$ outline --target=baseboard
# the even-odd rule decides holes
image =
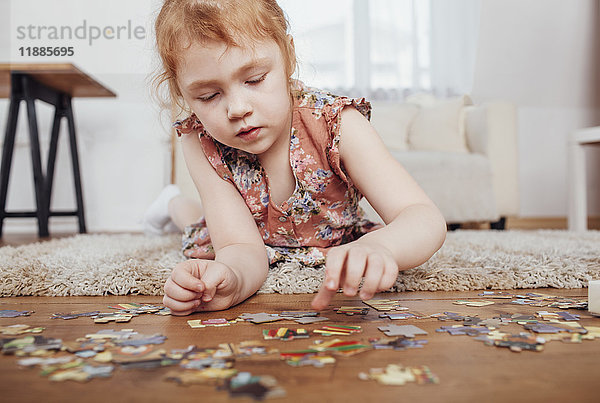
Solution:
[[[566,230],[568,227],[568,219],[565,217],[507,217],[506,222],[506,229],[521,229],[525,230],[544,229],[549,229]],[[461,229],[489,229],[490,227],[489,223],[485,222],[469,222],[467,223],[461,223]],[[600,217],[588,217],[588,229],[593,230],[600,230]]]
[[[567,217],[507,217],[507,229],[568,229],[568,221]],[[588,229],[596,230],[600,230],[600,217],[588,217]]]

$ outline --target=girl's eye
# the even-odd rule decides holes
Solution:
[[[207,102],[211,100],[217,96],[218,94],[219,93],[215,93],[205,96],[198,97],[197,99],[203,102]]]
[[[247,82],[245,83],[252,84],[256,84],[260,82],[264,81],[267,75],[267,73],[265,73],[257,78],[245,81]]]

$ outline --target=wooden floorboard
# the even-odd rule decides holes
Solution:
[[[239,360],[234,367],[260,375],[273,375],[288,394],[282,401],[342,402],[435,401],[453,402],[508,401],[546,402],[551,401],[597,401],[597,382],[600,377],[600,340],[586,341],[580,344],[568,344],[557,341],[547,343],[543,351],[514,353],[504,348],[486,346],[468,336],[453,336],[435,331],[441,326],[458,323],[426,319],[394,322],[398,324],[414,324],[427,331],[428,335],[418,337],[429,341],[424,348],[401,351],[375,350],[348,357],[340,357],[335,364],[321,368],[289,366],[276,355]],[[319,325],[297,325],[290,322],[256,325],[245,322],[219,328],[192,329],[186,324],[187,319],[234,318],[245,312],[278,312],[284,310],[309,310],[311,295],[270,295],[256,295],[243,303],[226,311],[196,314],[186,317],[142,315],[122,324],[95,324],[89,317],[70,320],[50,319],[51,313],[68,312],[106,311],[109,304],[128,302],[160,303],[161,297],[136,296],[118,297],[13,297],[0,299],[0,309],[34,310],[32,316],[0,320],[1,325],[22,324],[45,327],[44,336],[72,340],[102,329],[132,329],[143,334],[159,333],[168,337],[161,349],[184,348],[191,344],[206,348],[221,343],[235,343],[247,340],[260,340],[262,330],[283,326],[316,329]],[[107,379],[95,379],[83,384],[72,382],[55,383],[39,375],[37,369],[19,369],[16,356],[1,356],[0,361],[0,388],[4,401],[81,401],[91,402],[102,401],[199,401],[222,402],[231,400],[227,393],[205,385],[180,386],[162,379],[169,368],[150,370],[116,369],[112,377]],[[412,292],[378,295],[382,297],[402,299],[405,306],[424,314],[451,311],[487,318],[502,313],[516,313],[531,314],[544,308],[501,304],[478,308],[453,305],[455,299],[480,298],[477,291],[461,292]],[[441,379],[438,385],[383,386],[371,381],[359,381],[358,373],[391,363],[401,363],[408,366],[426,365]],[[367,342],[369,338],[384,336],[377,328],[393,321],[377,317],[379,313],[371,309],[367,316],[349,316],[337,314],[329,308],[321,314],[331,319],[330,323],[362,325],[364,331],[357,336],[339,336],[345,339]],[[310,339],[287,341],[268,341],[269,345],[282,351],[307,348],[316,338],[312,335]],[[538,289],[533,291],[572,297],[586,296],[586,290]],[[338,294],[330,306],[361,305],[359,300]],[[594,318],[580,310],[582,324],[600,326],[600,318]],[[501,330],[521,331],[521,326],[511,324]],[[516,294],[528,290],[512,290]],[[252,401],[248,397],[236,401]]]

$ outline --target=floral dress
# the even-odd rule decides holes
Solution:
[[[295,189],[290,198],[278,206],[269,196],[268,179],[258,160],[257,156],[222,144],[211,137],[194,114],[184,120],[173,123],[178,135],[198,135],[204,152],[208,160],[222,179],[231,182],[241,194],[254,219],[265,244],[270,264],[274,265],[281,262],[297,262],[306,266],[317,266],[325,263],[325,257],[328,248],[350,242],[381,226],[365,219],[359,203],[362,196],[345,172],[339,153],[341,110],[348,105],[354,107],[366,117],[370,119],[371,106],[363,99],[353,99],[335,96],[325,92],[299,85],[299,89],[295,90],[289,156],[296,183]],[[183,235],[182,246],[183,254],[189,258],[214,259],[214,254],[205,220],[201,218],[200,222],[186,228]]]

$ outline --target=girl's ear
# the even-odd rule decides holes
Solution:
[[[289,34],[288,33],[287,38],[289,42],[289,55],[290,73],[290,77],[295,73],[296,69],[296,57],[294,41],[293,36]]]

